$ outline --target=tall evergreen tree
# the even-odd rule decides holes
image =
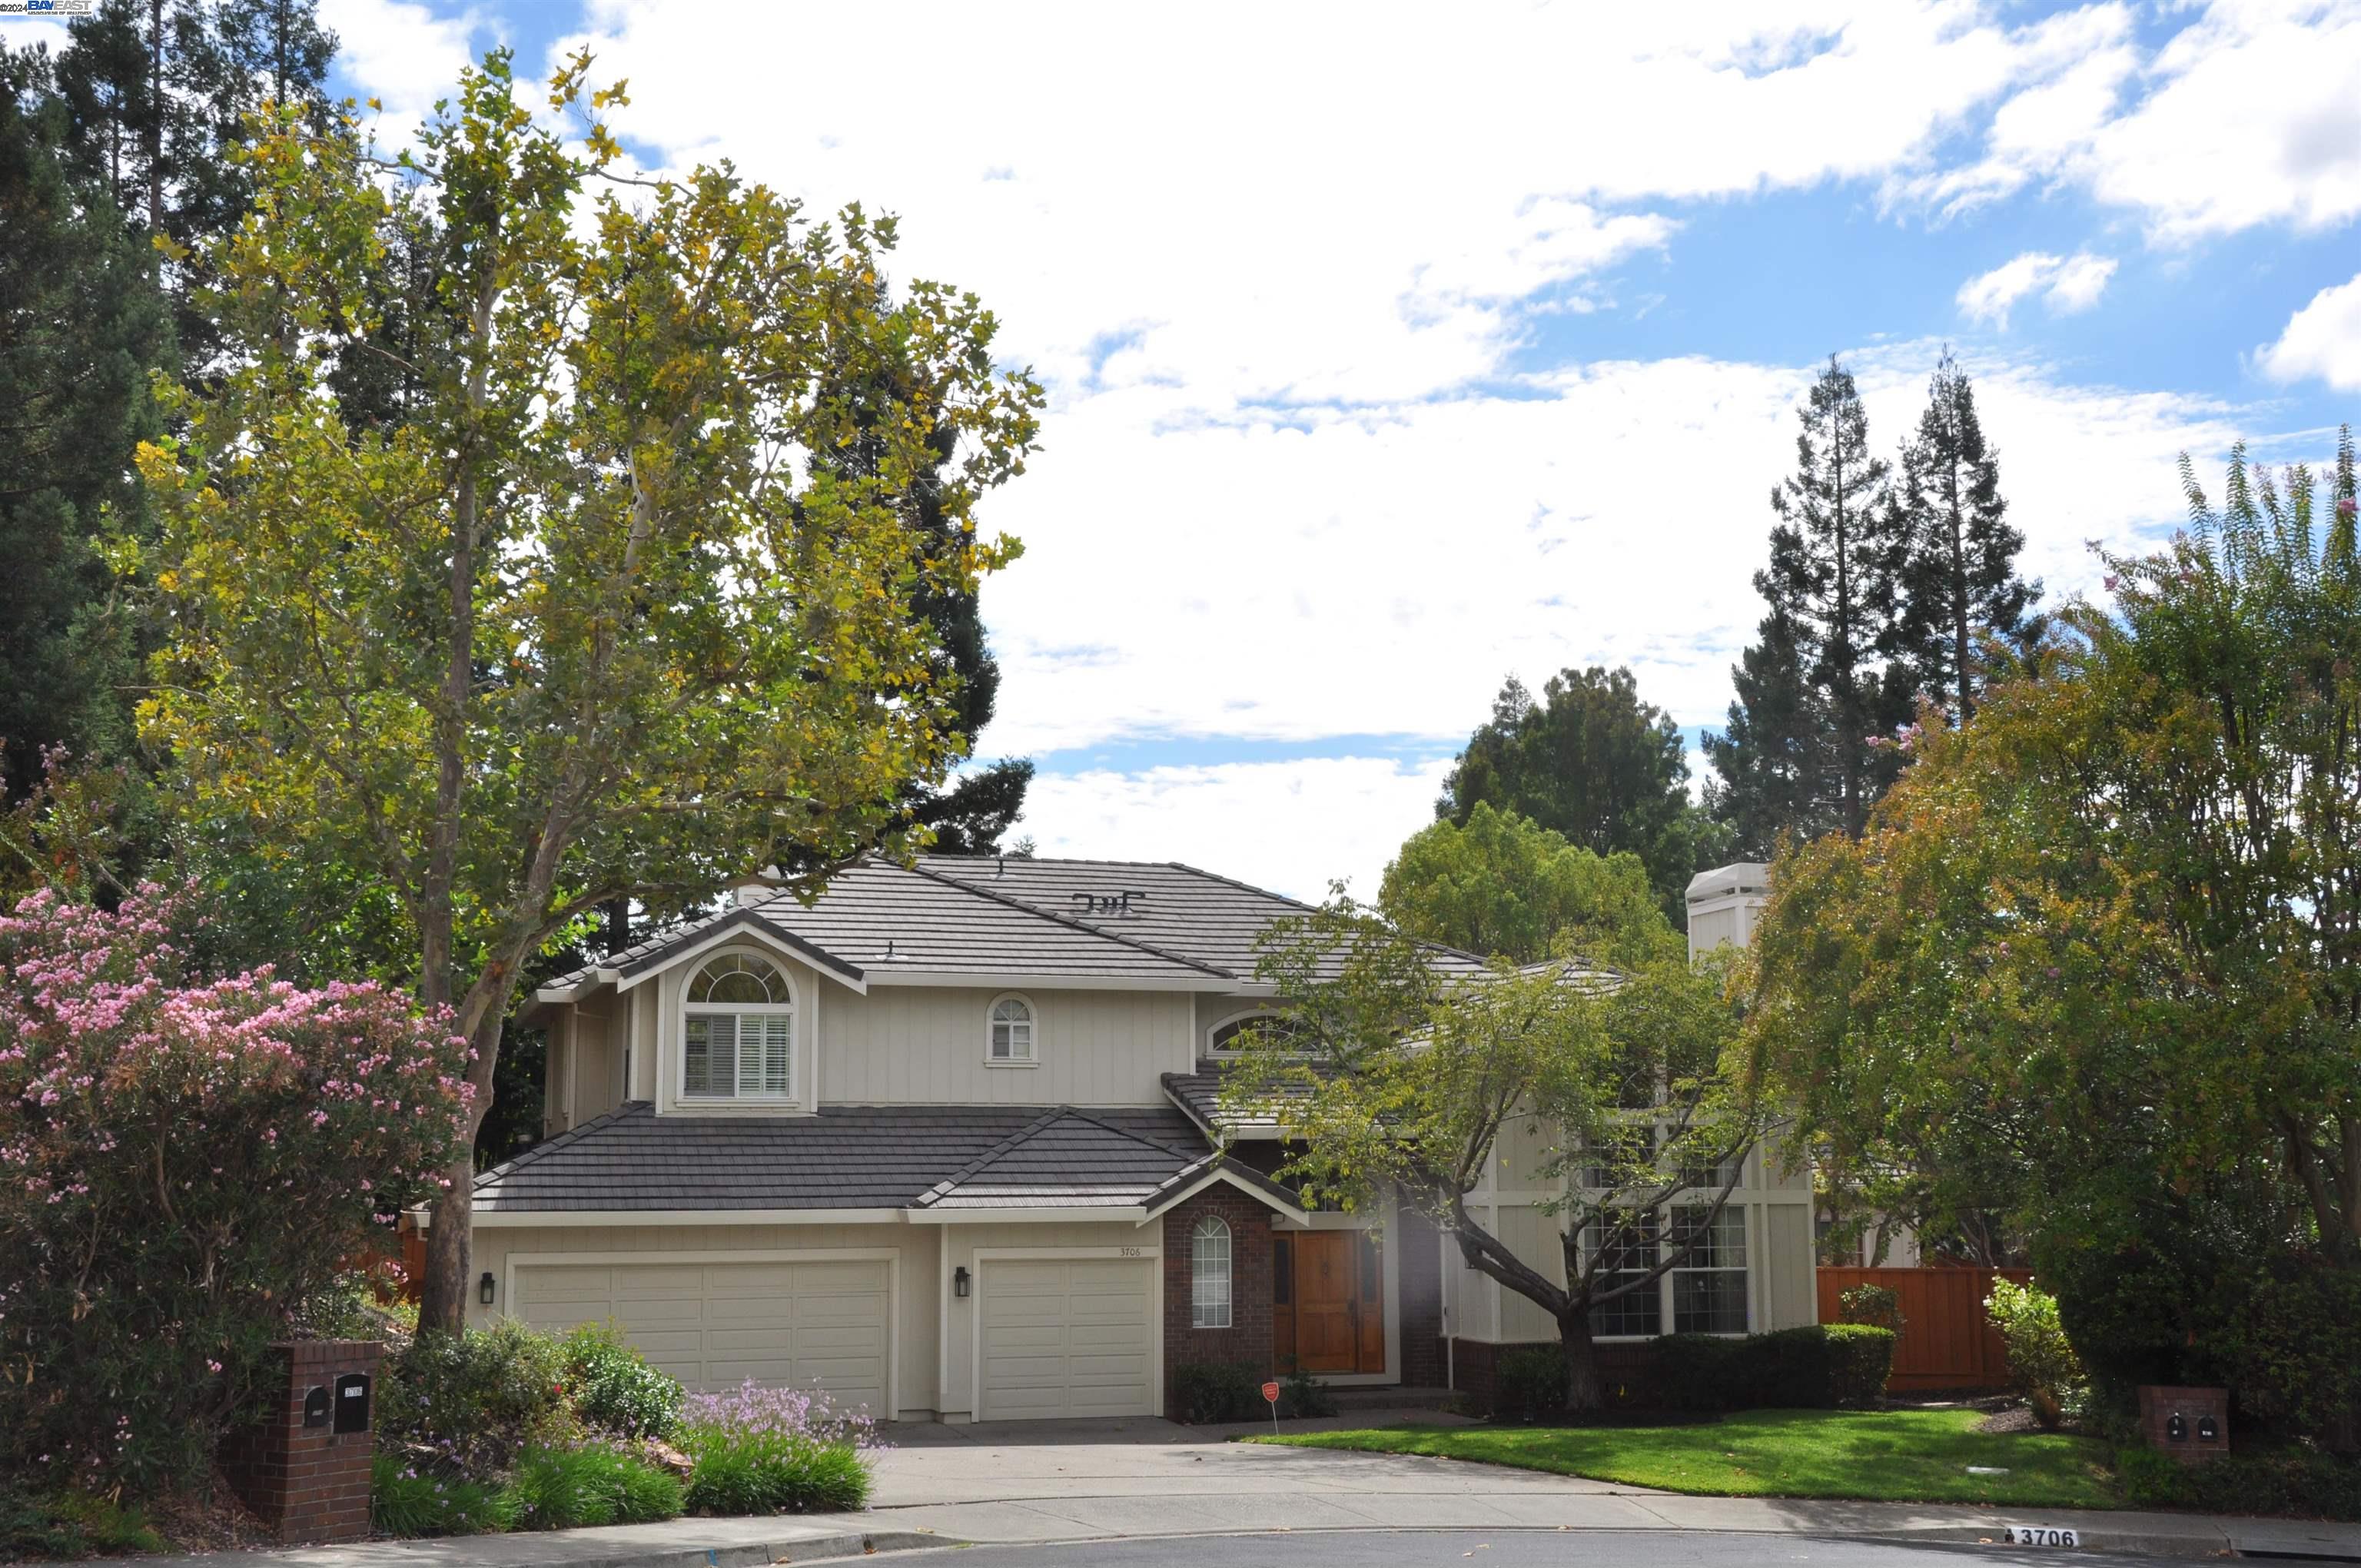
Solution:
[[[1436,816],[1464,828],[1479,804],[1521,817],[1601,857],[1626,851],[1642,861],[1660,905],[1677,924],[1686,918],[1686,884],[1694,873],[1723,857],[1730,835],[1690,800],[1685,742],[1671,715],[1642,699],[1629,668],[1565,670],[1546,681],[1541,701],[1511,676],[1496,699],[1490,719],[1474,732],[1444,784]]]
[[[1883,659],[1901,605],[1900,581],[1905,555],[1888,488],[1889,466],[1871,454],[1868,422],[1852,376],[1833,355],[1800,410],[1796,471],[1773,489],[1770,562],[1753,581],[1769,606],[1763,642],[1735,673],[1782,713],[1777,721],[1747,710],[1743,686],[1730,730],[1711,754],[1723,781],[1716,800],[1726,820],[1810,836],[1834,828],[1858,837],[1872,803],[1899,765],[1876,740],[1907,717],[1912,704],[1907,669]],[[1755,836],[1748,846],[1760,853],[1768,846]]]
[[[2006,504],[1999,490],[1998,453],[1985,444],[1970,378],[1947,348],[1930,381],[1929,400],[1915,434],[1902,444],[1897,529],[1907,551],[1902,581],[1904,601],[1889,651],[1908,663],[1919,691],[1955,712],[1961,722],[1971,716],[1982,687],[1982,648],[1989,637],[2013,638],[2028,630],[2026,611],[2039,596],[2039,584],[2026,584],[2015,570],[2025,537],[2005,521]]]
[[[1822,702],[1806,677],[1804,656],[1793,618],[1775,607],[1760,621],[1757,642],[1746,649],[1732,672],[1736,694],[1724,732],[1704,736],[1703,747],[1717,776],[1706,782],[1705,809],[1730,829],[1734,853],[1756,860],[1769,860],[1782,830],[1808,839],[1839,826],[1828,811],[1828,730]]]
[[[38,782],[48,748],[119,756],[129,751],[128,707],[120,691],[132,671],[128,621],[114,603],[111,576],[93,546],[103,513],[137,531],[144,515],[142,494],[130,468],[134,445],[160,429],[148,378],[170,359],[170,338],[163,302],[154,284],[155,255],[125,221],[105,184],[77,180],[63,149],[70,126],[45,51],[0,49],[0,419],[5,424],[7,469],[0,483],[0,763],[12,796]]]

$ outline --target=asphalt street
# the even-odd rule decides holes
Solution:
[[[1255,1534],[993,1546],[893,1554],[906,1568],[942,1563],[962,1568],[1563,1568],[1571,1563],[1616,1568],[1969,1568],[1969,1560],[1982,1568],[2061,1568],[2061,1560],[2083,1555],[2068,1550],[2045,1552],[1981,1547],[1835,1541],[1746,1534],[1510,1530],[1506,1530],[1263,1532]],[[2111,1554],[2097,1560],[2111,1568],[2166,1568],[2168,1560]]]

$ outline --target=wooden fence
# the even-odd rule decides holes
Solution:
[[[1957,1266],[1875,1267],[1822,1266],[1817,1270],[1819,1321],[1840,1322],[1840,1295],[1860,1285],[1876,1285],[1896,1292],[1905,1326],[1897,1341],[1889,1389],[1895,1392],[1960,1389],[1998,1389],[2007,1386],[2008,1371],[2004,1343],[1986,1319],[1982,1304],[1995,1276],[2023,1283],[2031,1277],[2027,1269]]]

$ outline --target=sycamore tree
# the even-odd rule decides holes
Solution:
[[[1349,1211],[1378,1210],[1389,1197],[1429,1216],[1454,1240],[1467,1266],[1536,1304],[1555,1321],[1565,1357],[1567,1409],[1599,1409],[1605,1398],[1593,1345],[1592,1313],[1610,1302],[1649,1290],[1709,1236],[1763,1129],[1750,1073],[1735,1053],[1736,1021],[1718,967],[1691,968],[1672,941],[1642,940],[1628,969],[1600,968],[1568,954],[1522,967],[1503,957],[1480,969],[1438,961],[1438,951],[1339,893],[1314,913],[1272,928],[1257,972],[1290,1001],[1277,1024],[1246,1031],[1221,1091],[1227,1108],[1278,1107],[1292,1152],[1279,1173],[1317,1204]],[[1554,1193],[1541,1205],[1556,1234],[1555,1255],[1532,1259],[1514,1252],[1469,1204],[1511,1137],[1519,1149],[1516,1186]]]
[[[2069,605],[2059,635],[2023,675],[1993,688],[1964,728],[1928,727],[1867,837],[1798,846],[1780,861],[1754,950],[1759,980],[1748,1026],[1811,1135],[1844,1165],[1887,1172],[1927,1171],[1938,1204],[2005,1204],[2036,1240],[2037,1265],[2061,1281],[2136,1255],[2220,1245],[2242,1268],[2273,1256],[2340,1276],[2361,1299],[2361,547],[2356,547],[2355,460],[2348,433],[2327,483],[2299,467],[2279,479],[2235,458],[2218,503],[2184,470],[2191,525],[2161,553],[2107,561],[2113,603]],[[2147,1306],[2174,1343],[2203,1331],[2187,1279]],[[2107,1306],[2061,1288],[2061,1300],[2095,1332]],[[1939,1157],[1960,1147],[1982,1151],[1967,1180]]]
[[[898,806],[912,781],[939,780],[963,745],[924,598],[966,592],[1015,553],[977,534],[974,500],[1017,472],[1034,443],[1039,389],[993,364],[994,319],[971,294],[920,281],[892,301],[879,286],[895,227],[850,208],[831,225],[720,164],[661,181],[625,177],[604,114],[623,93],[588,91],[587,54],[554,75],[542,115],[498,50],[468,72],[411,151],[386,164],[355,136],[314,137],[291,112],[253,144],[254,214],[206,267],[226,350],[214,385],[171,394],[185,436],[142,448],[142,470],[164,520],[161,542],[125,559],[156,587],[170,626],[142,718],[186,773],[192,811],[297,871],[317,865],[384,906],[422,1003],[453,1008],[482,1117],[518,978],[533,954],[612,899],[679,907],[785,863],[823,870],[864,847],[907,848],[918,832]],[[434,1214],[422,1321],[460,1325],[469,1249],[468,1158],[459,1155]],[[400,417],[347,421],[334,372],[355,353],[399,356]],[[379,271],[424,242],[432,287],[389,345],[370,303],[394,294]],[[898,418],[823,391],[850,378],[894,389]],[[939,527],[908,527],[906,492],[927,473]],[[929,442],[956,430],[960,462],[945,474]],[[829,460],[857,438],[860,465]]]

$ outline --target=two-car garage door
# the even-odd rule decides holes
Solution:
[[[517,1259],[514,1311],[535,1327],[555,1328],[613,1320],[651,1362],[694,1389],[736,1388],[750,1378],[760,1385],[818,1386],[842,1403],[886,1416],[891,1310],[889,1266],[884,1260],[725,1262],[539,1263]]]
[[[981,1268],[979,1420],[1151,1415],[1155,1413],[1153,1317],[1156,1265],[1149,1259],[995,1260]]]

